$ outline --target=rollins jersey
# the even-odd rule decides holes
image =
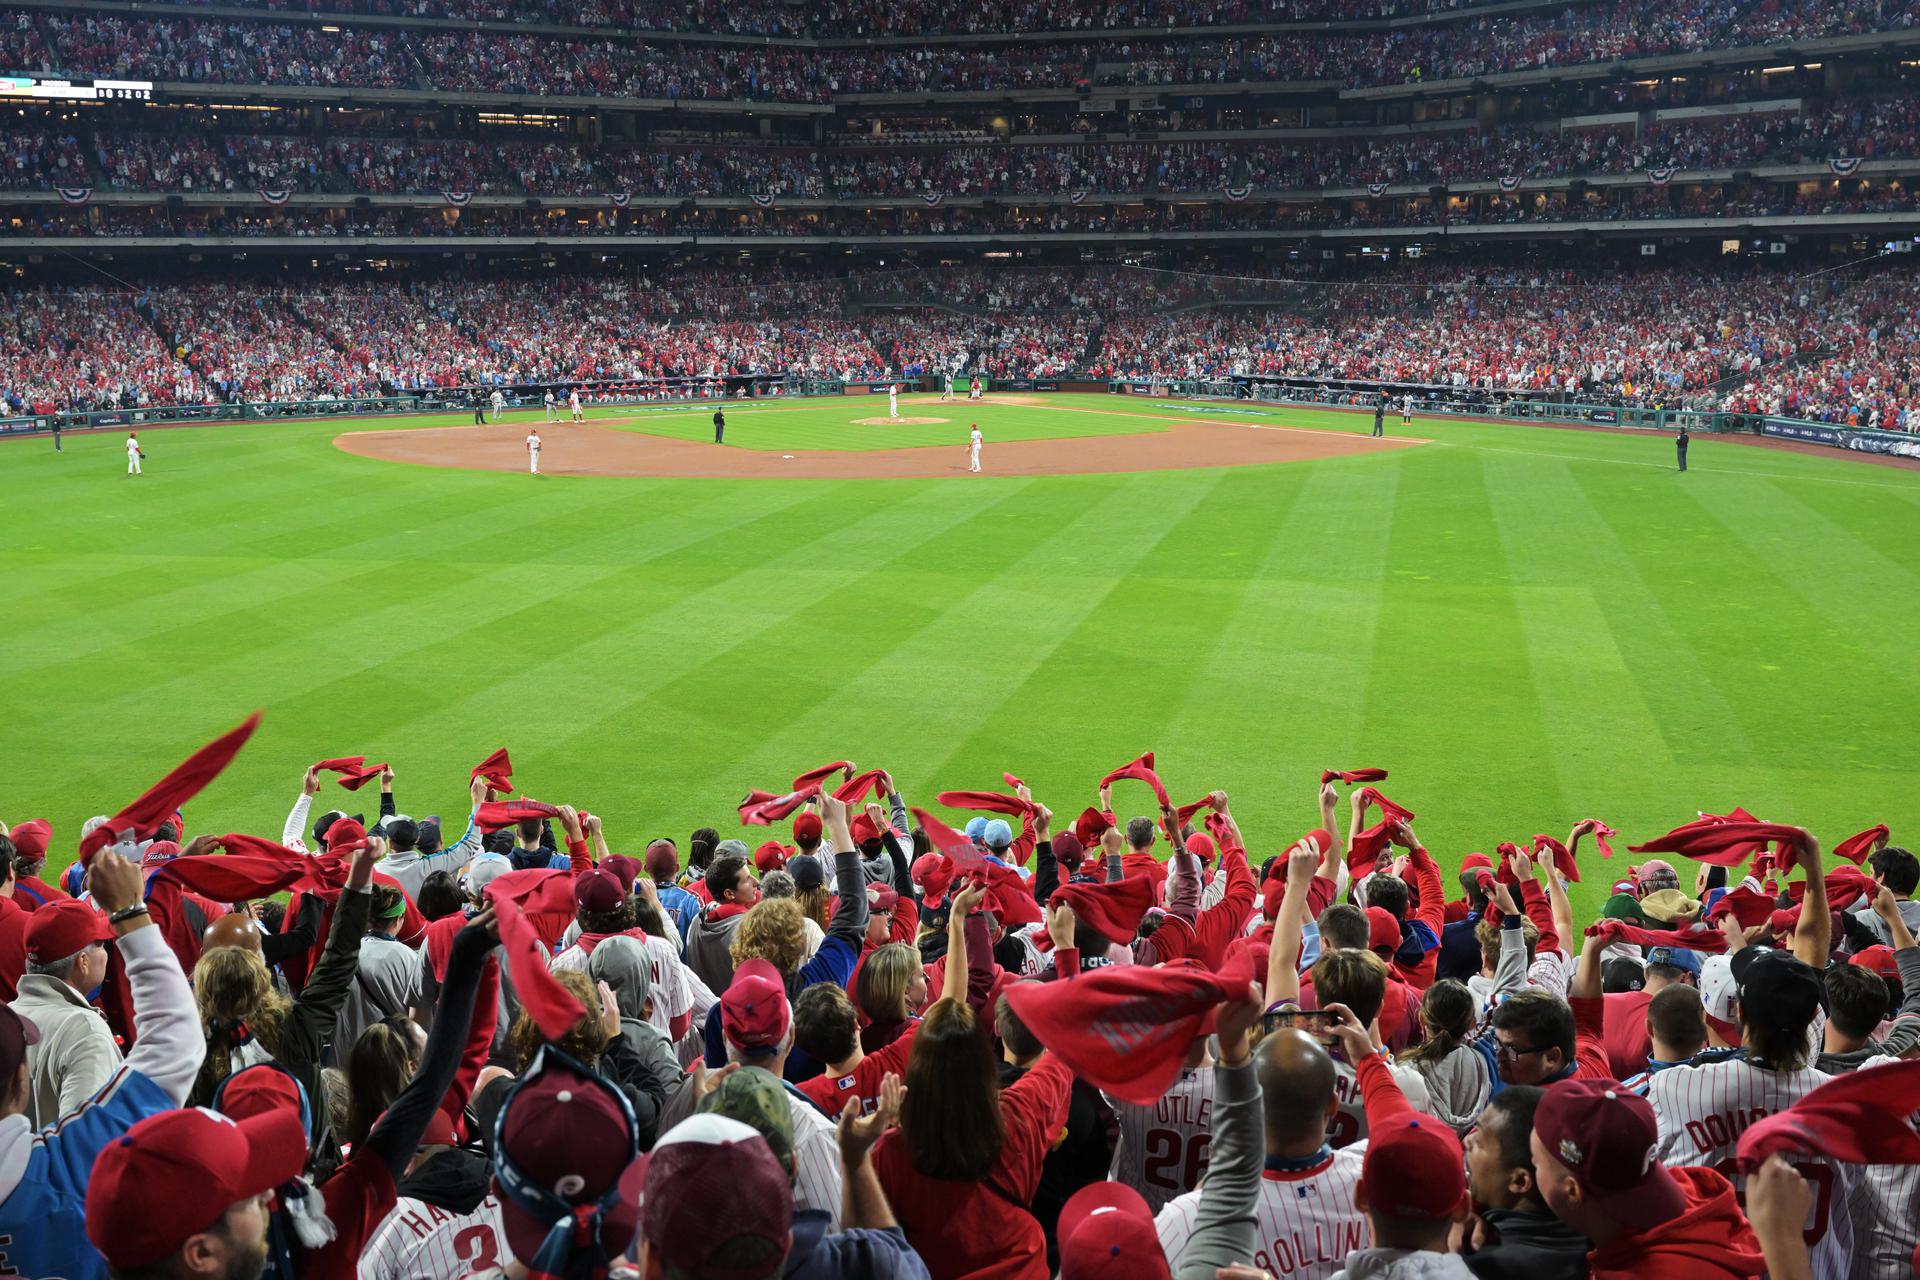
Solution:
[[[1354,1194],[1360,1175],[1366,1145],[1364,1141],[1336,1151],[1326,1147],[1309,1167],[1295,1171],[1265,1171],[1254,1209],[1254,1267],[1291,1280],[1321,1280],[1343,1270],[1348,1254],[1367,1247],[1371,1236],[1367,1217],[1356,1208]],[[1156,1218],[1156,1229],[1170,1269],[1177,1273],[1197,1214],[1201,1192],[1193,1191],[1171,1200]]]
[[[1746,1177],[1735,1165],[1739,1137],[1753,1123],[1783,1111],[1830,1078],[1812,1067],[1792,1072],[1774,1071],[1737,1057],[1698,1065],[1680,1065],[1658,1072],[1649,1080],[1647,1095],[1658,1119],[1657,1159],[1669,1166],[1704,1166],[1726,1174],[1744,1208]],[[1847,1280],[1853,1252],[1854,1232],[1848,1206],[1858,1168],[1814,1157],[1799,1157],[1793,1165],[1813,1190],[1813,1203],[1804,1235],[1817,1280]]]
[[[401,1197],[376,1231],[358,1262],[358,1280],[459,1280],[470,1275],[494,1271],[513,1260],[504,1236],[499,1200],[491,1192],[472,1213],[462,1215],[411,1197]]]
[[[1207,1165],[1211,1136],[1211,1117],[1215,1093],[1215,1074],[1212,1065],[1182,1072],[1178,1079],[1156,1103],[1144,1106],[1107,1096],[1118,1123],[1118,1137],[1109,1178],[1139,1192],[1156,1215],[1172,1199],[1196,1188]]]

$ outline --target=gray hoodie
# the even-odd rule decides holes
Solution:
[[[648,1083],[642,1091],[653,1097],[670,1098],[679,1090],[685,1078],[671,1043],[659,1029],[644,1019],[644,1012],[651,988],[651,960],[644,943],[630,936],[617,935],[601,939],[588,958],[587,977],[596,983],[604,981],[612,989],[621,1012],[620,1053],[608,1053],[620,1061],[625,1075],[638,1071]],[[658,1119],[658,1115],[641,1116],[643,1148],[652,1146]]]
[[[1334,1275],[1333,1280],[1473,1280],[1472,1273],[1460,1256],[1449,1253],[1372,1248],[1349,1253],[1344,1269]]]

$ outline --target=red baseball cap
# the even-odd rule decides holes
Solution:
[[[1651,1104],[1611,1079],[1574,1078],[1558,1082],[1548,1089],[1535,1112],[1535,1131],[1546,1150],[1572,1173],[1588,1197],[1610,1216],[1634,1229],[1646,1229],[1679,1216],[1685,1209],[1686,1195],[1656,1157],[1658,1126]]]
[[[1158,1237],[1151,1208],[1137,1190],[1123,1184],[1103,1181],[1089,1184],[1073,1194],[1061,1209],[1057,1232],[1060,1280],[1170,1280],[1170,1271]]]
[[[36,819],[13,826],[9,834],[22,860],[31,862],[46,856],[51,836],[51,825],[46,819]]]
[[[176,1252],[189,1238],[219,1225],[233,1204],[267,1192],[299,1176],[307,1157],[307,1135],[297,1115],[278,1108],[240,1121],[200,1107],[165,1111],[141,1121],[101,1151],[92,1166],[86,1197],[86,1230],[89,1240],[111,1266],[121,1270],[150,1267]]]
[[[930,906],[938,906],[943,902],[955,876],[955,869],[951,860],[944,854],[934,852],[922,855],[912,864],[911,873],[913,881],[920,886],[926,903]]]
[[[756,870],[763,875],[773,871],[784,869],[788,855],[788,849],[776,841],[770,839],[753,851],[753,863]]]
[[[1389,956],[1398,949],[1402,941],[1402,931],[1400,921],[1387,909],[1370,905],[1365,910],[1369,928],[1369,949],[1378,952],[1383,951]]]
[[[88,902],[74,899],[48,901],[30,916],[25,935],[28,961],[37,964],[53,963],[77,955],[93,944],[111,941],[116,936],[107,919]]]
[[[600,915],[618,910],[626,899],[627,891],[619,876],[605,867],[595,867],[580,875],[574,884],[574,894],[577,908]]]
[[[1462,871],[1482,868],[1492,870],[1495,866],[1493,859],[1488,855],[1482,852],[1469,852],[1462,860],[1461,867]]]
[[[1195,832],[1186,839],[1184,847],[1186,852],[1195,856],[1204,864],[1211,862],[1216,852],[1216,845],[1211,837],[1201,832]]]
[[[849,825],[850,837],[856,846],[863,846],[868,843],[880,841],[882,837],[879,828],[868,815],[863,812],[853,817]],[[796,829],[796,839],[798,834]]]
[[[1424,1115],[1404,1114],[1371,1129],[1360,1178],[1370,1209],[1389,1217],[1425,1221],[1450,1219],[1463,1203],[1467,1193],[1462,1145],[1449,1126]]]
[[[1899,983],[1900,976],[1893,950],[1885,945],[1874,945],[1852,955],[1850,964],[1867,968],[1889,981]],[[47,909],[43,907],[35,916],[35,920]]]
[[[769,1262],[754,1274],[779,1274],[778,1256],[789,1246],[793,1214],[793,1190],[787,1173],[760,1132],[737,1120],[717,1114],[696,1114],[663,1135],[644,1161],[640,1233],[669,1268],[694,1280],[732,1280],[743,1271],[713,1260],[723,1247],[754,1239],[762,1242]]]
[[[739,964],[721,1000],[721,1027],[726,1040],[743,1051],[775,1049],[785,1037],[790,1021],[790,1010],[781,973],[768,960],[756,957]]]
[[[819,843],[822,835],[823,825],[821,817],[816,813],[809,811],[803,811],[795,817],[792,826],[792,832],[795,842],[803,845]]]

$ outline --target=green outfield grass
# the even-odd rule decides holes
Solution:
[[[937,396],[901,398],[902,417],[941,417],[949,421],[933,424],[865,424],[856,419],[887,416],[885,396],[785,403],[729,403],[726,408],[726,446],[771,451],[820,450],[864,450],[965,444],[976,421],[990,442],[1156,432],[1167,430],[1168,422],[1133,414],[1156,411],[1149,405],[1120,406],[1127,412],[1084,412],[1011,404],[991,398],[980,403],[938,401]],[[590,414],[606,424],[645,434],[712,442],[712,404],[677,411],[605,409]],[[509,415],[511,421],[529,420],[539,425],[545,413]],[[1115,407],[1090,396],[1100,410]]]
[[[1054,478],[905,481],[645,481],[434,470],[348,456],[331,446],[336,433],[389,422],[265,424],[144,432],[148,475],[128,479],[119,433],[0,443],[0,701],[9,729],[0,819],[48,816],[65,851],[85,815],[117,809],[195,746],[261,706],[262,732],[187,815],[195,828],[277,832],[306,762],[348,752],[393,760],[404,810],[459,814],[468,767],[506,743],[530,794],[604,813],[616,849],[730,820],[738,795],[839,756],[892,769],[915,804],[937,789],[991,787],[1011,768],[1057,811],[1078,812],[1100,773],[1152,748],[1177,802],[1225,786],[1261,855],[1310,827],[1319,769],[1381,766],[1441,860],[1597,815],[1633,838],[1735,803],[1834,839],[1882,819],[1900,836],[1920,815],[1920,673],[1909,640],[1920,626],[1920,475],[1700,438],[1684,477],[1660,437],[1417,420],[1426,447],[1273,467]],[[740,409],[728,435],[754,447],[838,447],[869,434],[831,421],[874,413],[873,401],[836,401],[778,417]],[[1059,435],[1158,428],[1143,419],[987,406],[993,432]],[[1300,411],[1246,421],[1364,431],[1362,416]],[[1062,396],[1060,407],[1160,411],[1165,404]]]

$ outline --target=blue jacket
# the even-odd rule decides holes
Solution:
[[[929,1280],[929,1270],[899,1229],[856,1229],[830,1234],[830,1215],[823,1210],[798,1210],[793,1216],[791,1241],[782,1280]]]

